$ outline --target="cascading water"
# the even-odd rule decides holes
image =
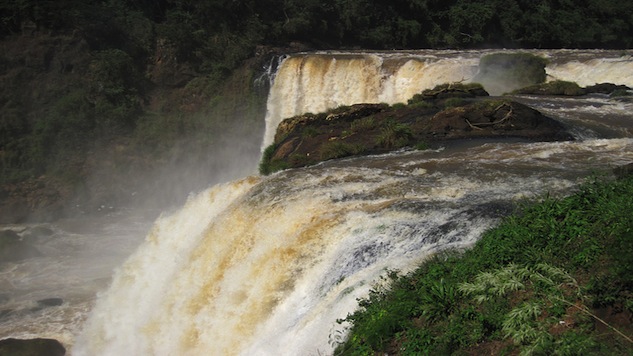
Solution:
[[[158,219],[142,244],[115,273],[110,289],[101,294],[80,334],[73,341],[65,328],[62,339],[74,355],[304,355],[329,354],[345,334],[346,325],[335,322],[357,308],[357,298],[363,297],[390,270],[409,270],[429,255],[446,248],[465,248],[474,243],[484,230],[497,222],[517,200],[547,193],[567,193],[593,171],[607,169],[633,161],[633,128],[632,105],[595,97],[581,99],[524,97],[518,98],[576,128],[577,142],[542,143],[470,141],[435,150],[406,152],[325,162],[317,166],[281,172],[268,177],[250,177],[213,187],[192,197],[182,209]],[[467,80],[475,71],[480,52],[428,52],[421,53],[345,54],[305,54],[287,57],[281,65],[269,97],[267,140],[280,118],[304,111],[319,111],[354,101],[401,102],[422,89],[445,82]],[[0,314],[0,337],[38,336],[60,338],[59,326],[47,328],[45,316],[38,320],[40,331],[18,334],[5,330]],[[566,51],[567,61],[592,62],[595,67],[616,59],[613,54],[574,55]],[[67,323],[75,325],[85,319],[85,311],[73,313]],[[571,80],[574,69],[568,65],[565,79]],[[556,61],[559,71],[563,71],[562,59]],[[618,66],[631,66],[630,58]],[[14,271],[0,270],[0,276]]]
[[[302,170],[289,171],[265,178],[251,178],[215,187],[191,199],[182,210],[157,222],[144,243],[117,273],[110,291],[100,299],[73,353],[77,355],[227,355],[290,355],[327,354],[332,352],[332,336],[344,334],[344,326],[334,322],[354,309],[357,301],[389,269],[408,270],[433,252],[448,248],[463,248],[473,243],[482,232],[506,212],[512,200],[550,192],[555,194],[576,184],[592,170],[633,160],[633,139],[614,139],[577,142],[528,144],[520,143],[488,144],[478,147],[351,159]]]
[[[266,116],[266,130],[262,146],[262,150],[273,142],[276,129],[281,120],[308,112],[317,113],[343,105],[350,105],[358,103],[383,103],[392,104],[405,102],[417,93],[443,83],[470,82],[477,72],[479,60],[483,55],[499,51],[418,51],[412,52],[368,53],[314,53],[293,55],[285,58],[279,67],[276,80],[270,91]],[[547,58],[549,63],[546,69],[548,80],[560,80],[575,81],[584,86],[607,82],[633,87],[633,58],[616,51],[559,51],[524,51]],[[495,96],[503,93],[490,92]]]

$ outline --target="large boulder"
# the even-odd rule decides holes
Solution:
[[[20,339],[10,338],[8,339],[0,340],[0,355],[15,356],[64,356],[66,353],[66,349],[58,340],[42,338],[30,339]]]
[[[619,93],[626,93],[632,89],[624,85],[618,85],[611,83],[600,83],[582,88],[575,82],[557,80],[554,81],[532,85],[515,90],[511,93],[516,94],[545,95],[574,96],[580,96],[593,93],[613,95]]]
[[[581,88],[576,82],[563,81],[558,80],[546,83],[542,83],[524,87],[513,91],[513,94],[549,95],[576,96],[586,95],[587,91],[583,88]]]
[[[265,150],[260,167],[260,173],[268,174],[278,170],[311,165],[327,160],[349,156],[382,153],[406,147],[422,149],[439,141],[478,138],[518,138],[537,141],[573,140],[562,124],[525,105],[509,100],[482,100],[471,92],[449,86],[425,92],[410,101],[409,105],[361,104],[339,108],[328,113],[302,115],[284,120],[279,126],[274,143]]]
[[[424,135],[431,136],[434,140],[445,139],[489,138],[498,137],[511,137],[522,138],[537,141],[549,141],[572,140],[573,138],[561,123],[542,114],[538,111],[520,103],[508,100],[490,100],[459,107],[447,109],[438,113],[431,118],[421,123],[419,129]]]

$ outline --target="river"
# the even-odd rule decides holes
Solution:
[[[51,337],[62,341],[74,355],[321,355],[330,353],[344,335],[347,326],[335,322],[355,309],[357,301],[390,270],[410,270],[434,252],[449,248],[468,248],[518,202],[548,194],[567,195],[587,177],[633,161],[633,104],[599,95],[577,98],[520,96],[516,98],[565,123],[577,139],[569,142],[532,143],[519,140],[462,142],[424,151],[406,151],[326,162],[313,167],[285,171],[266,177],[254,176],[220,184],[190,197],[182,209],[162,214],[154,223],[147,213],[120,211],[89,220],[69,219],[47,226],[53,233],[34,242],[44,256],[0,266],[0,337]],[[400,53],[323,53],[291,55],[280,64],[269,98],[265,144],[281,117],[360,101],[399,102],[407,100],[392,93],[416,92],[433,83],[462,80],[472,73],[482,52],[421,52]],[[612,52],[594,51],[584,52],[562,51],[548,53],[550,77],[576,76],[586,81],[608,81],[631,85],[632,59]],[[38,300],[55,297],[64,300],[61,305],[42,307]],[[350,93],[358,87],[366,87],[360,99]],[[413,80],[410,73],[414,73],[427,84]],[[6,226],[19,231],[28,227]],[[617,67],[626,72],[614,76]],[[407,71],[409,77],[393,77]]]

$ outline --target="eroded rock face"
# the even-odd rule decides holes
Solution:
[[[12,338],[8,339],[0,340],[0,355],[23,356],[64,356],[66,353],[66,349],[59,341],[52,339],[37,338],[35,339],[15,339]]]
[[[315,114],[306,114],[283,120],[278,126],[275,137],[275,143],[279,143],[285,140],[290,134],[309,126],[318,127],[332,123],[349,122],[381,112],[389,108],[387,104],[357,104],[347,107],[342,107],[327,113]]]

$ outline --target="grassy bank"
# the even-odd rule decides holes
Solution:
[[[402,276],[392,273],[391,288],[373,290],[368,298],[359,301],[360,309],[339,322],[350,322],[352,326],[347,341],[337,347],[335,355],[369,355],[386,353],[403,355],[534,354],[584,355],[588,354],[617,355],[633,354],[633,213],[633,175],[615,180],[605,177],[589,180],[574,194],[563,199],[548,197],[522,208],[521,212],[505,219],[499,226],[486,232],[475,246],[464,253],[447,253],[435,256],[409,275]]]

